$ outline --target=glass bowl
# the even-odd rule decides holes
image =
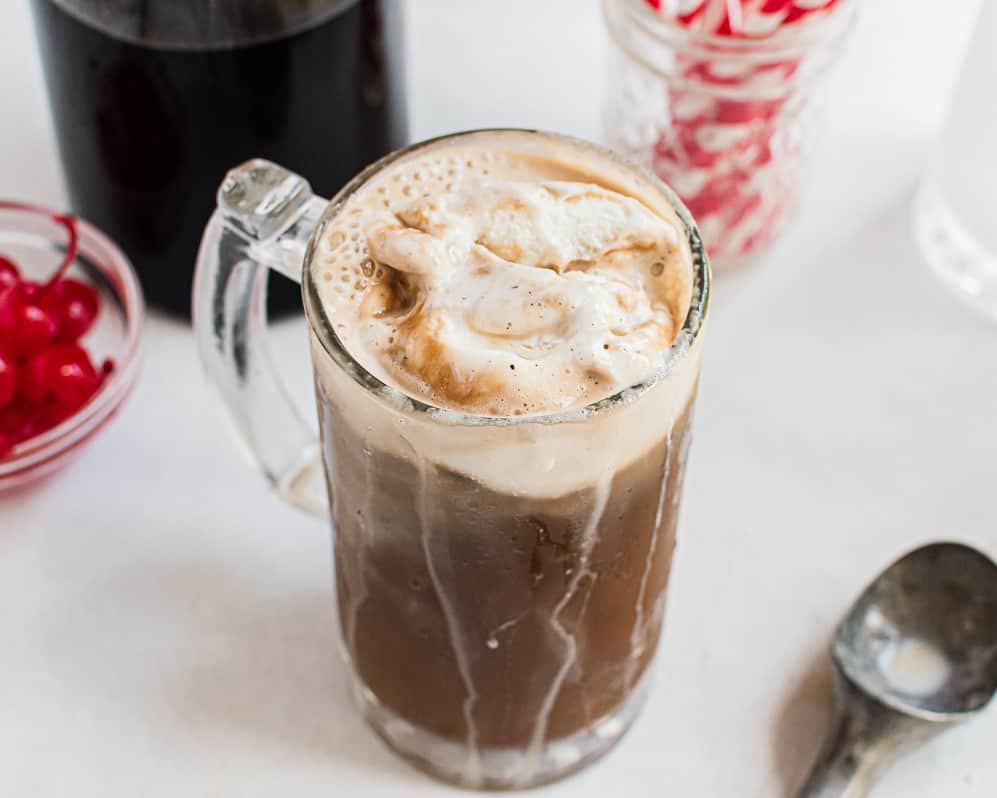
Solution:
[[[13,447],[0,460],[0,494],[22,488],[53,473],[68,463],[107,423],[121,407],[136,381],[140,362],[140,340],[145,314],[145,307],[137,277],[128,259],[110,239],[85,221],[77,219],[78,252],[64,275],[89,284],[99,295],[100,310],[94,325],[80,341],[98,367],[106,359],[113,360],[114,367],[94,396],[74,414],[56,426]],[[67,252],[70,236],[63,214],[36,206],[0,200],[0,253],[14,261],[24,277],[43,282],[53,275]]]

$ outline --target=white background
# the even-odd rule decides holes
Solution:
[[[651,702],[635,729],[604,762],[540,794],[552,796],[781,796],[798,778],[816,749],[827,717],[828,677],[823,661],[829,634],[848,602],[878,569],[916,543],[939,537],[965,539],[997,554],[997,332],[942,291],[920,260],[908,236],[908,200],[937,131],[976,3],[971,0],[864,0],[859,28],[831,87],[830,117],[798,222],[767,261],[742,281],[719,285],[710,330],[669,615]],[[155,315],[148,323],[146,372],[124,413],[72,468],[27,494],[0,500],[0,794],[15,796],[423,796],[455,794],[401,764],[369,733],[350,705],[336,648],[327,529],[279,504],[240,458],[200,371],[189,330]],[[598,138],[604,42],[595,0],[409,0],[410,94],[414,137],[479,126],[524,124]],[[6,1],[0,11],[0,195],[59,205],[65,202],[26,3]],[[889,773],[875,796],[956,798],[997,795],[997,710],[940,738]],[[304,328],[293,322],[278,330],[275,346],[305,405],[309,401]]]

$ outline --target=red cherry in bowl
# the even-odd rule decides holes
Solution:
[[[14,399],[17,393],[17,370],[15,360],[0,350],[0,410],[6,408]]]
[[[20,285],[19,290],[22,300],[26,302],[33,301],[37,302],[44,292],[45,286],[35,281],[23,280]]]
[[[99,310],[99,299],[94,289],[82,282],[69,278],[63,278],[50,286],[47,292],[45,305],[60,321],[59,340],[66,342],[76,342],[90,329],[97,317]]]
[[[7,287],[0,286],[0,335],[4,341],[9,341],[16,322],[17,312],[21,303],[20,285],[15,284]]]
[[[0,254],[0,292],[6,289],[17,285],[21,280],[19,271],[16,265],[10,260]]]
[[[29,355],[44,348],[57,338],[59,331],[59,317],[43,304],[35,301],[27,300],[19,303],[19,307],[15,310],[14,323],[11,338],[12,345],[21,354]]]
[[[0,458],[4,455],[8,449],[39,433],[40,411],[22,398],[18,397],[6,407],[0,415]]]
[[[53,344],[31,358],[26,365],[22,393],[27,400],[36,405],[49,402],[72,412],[83,406],[100,386],[101,376],[94,367],[86,351],[77,344]]]

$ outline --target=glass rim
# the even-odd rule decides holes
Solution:
[[[513,426],[575,422],[629,403],[646,393],[674,370],[696,341],[703,327],[709,306],[711,278],[708,256],[699,231],[690,213],[672,189],[652,173],[600,145],[564,134],[521,128],[482,128],[443,135],[412,144],[388,154],[367,167],[346,184],[329,202],[309,239],[303,264],[302,284],[303,302],[309,327],[328,356],[360,387],[396,408],[452,425],[475,426]],[[544,413],[503,416],[477,414],[435,405],[386,383],[368,370],[348,349],[337,334],[320,298],[311,265],[326,224],[338,214],[348,200],[374,177],[401,160],[461,140],[502,136],[535,137],[571,146],[596,155],[643,179],[669,203],[682,223],[692,256],[692,283],[689,307],[681,327],[657,368],[637,382],[616,391],[611,395],[580,407]]]
[[[767,36],[723,36],[708,32],[691,30],[679,24],[668,15],[654,10],[645,0],[602,0],[603,16],[611,36],[621,47],[612,16],[614,7],[628,13],[629,19],[639,25],[644,32],[664,44],[704,50],[713,55],[756,57],[762,55],[768,58],[788,57],[810,50],[815,44],[843,39],[854,26],[857,15],[858,0],[840,0],[838,7],[828,14],[823,24],[794,26],[788,25]]]

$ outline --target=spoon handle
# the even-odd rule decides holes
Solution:
[[[835,703],[831,729],[822,750],[797,798],[861,798],[867,794],[876,778],[890,765],[899,753],[931,736],[926,726],[898,713],[862,692],[835,665],[834,672]]]

